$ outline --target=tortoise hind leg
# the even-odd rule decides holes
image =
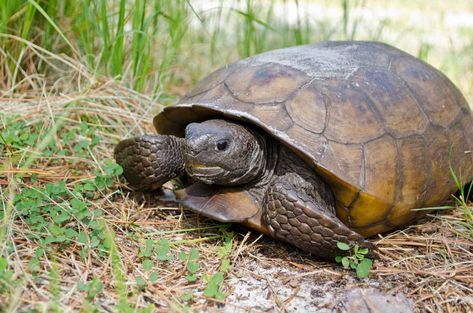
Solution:
[[[264,208],[262,220],[275,238],[288,242],[303,250],[318,257],[334,261],[335,257],[345,253],[337,248],[337,242],[356,243],[363,247],[369,248],[371,252],[375,249],[374,245],[367,241],[359,234],[350,229],[338,219],[334,212],[334,199],[325,183],[316,176],[304,178],[294,173],[287,173],[276,178],[265,194],[263,202]]]

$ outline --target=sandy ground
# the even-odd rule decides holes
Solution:
[[[241,276],[230,279],[228,283],[233,289],[232,293],[227,299],[228,303],[223,311],[227,313],[260,312],[319,312],[324,313],[345,311],[346,307],[353,308],[352,303],[347,303],[346,299],[351,291],[361,292],[366,291],[379,290],[382,283],[378,279],[368,278],[361,280],[356,278],[351,274],[345,273],[339,269],[335,269],[331,267],[322,268],[311,271],[306,271],[302,269],[296,269],[290,266],[274,266],[256,261],[249,264],[241,272]],[[414,305],[413,301],[409,299],[409,304],[406,308],[406,312],[412,312]],[[394,289],[394,283],[381,289]],[[401,293],[394,293],[398,297],[406,297]],[[361,312],[361,310],[349,311],[351,312]]]
[[[224,312],[233,313],[250,311],[271,312],[275,310],[291,312],[321,312],[326,313],[331,312],[337,305],[346,291],[359,285],[359,281],[352,276],[340,273],[329,268],[311,271],[299,270],[289,267],[266,265],[262,262],[251,262],[241,273],[241,277],[231,278],[228,283],[234,290],[227,300],[229,304],[225,308]],[[379,282],[374,279],[367,279],[363,281],[364,286],[379,288]]]
[[[319,261],[290,246],[265,237],[258,237],[254,232],[250,237],[248,251],[244,252],[235,262],[235,268],[225,282],[228,296],[224,305],[206,306],[201,312],[223,312],[227,313],[256,312],[402,312],[422,312],[473,312],[473,275],[473,262],[468,259],[459,260],[463,255],[456,255],[458,249],[462,249],[465,257],[473,252],[472,242],[465,241],[448,232],[448,219],[458,216],[456,211],[453,215],[446,215],[439,218],[427,217],[418,224],[392,234],[377,241],[381,252],[381,259],[375,261],[374,268],[368,278],[358,279],[353,271],[346,270],[334,264]],[[389,300],[383,310],[347,310],[346,294],[358,288],[363,291],[376,290],[386,296],[391,295],[401,302]],[[443,262],[439,257],[446,249],[450,254]],[[347,308],[355,308],[350,302]],[[239,237],[243,235],[240,229]]]

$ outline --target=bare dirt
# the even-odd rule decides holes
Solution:
[[[471,312],[473,308],[473,246],[472,242],[456,236],[451,228],[451,221],[459,219],[459,211],[453,211],[446,215],[434,215],[423,220],[418,224],[376,240],[381,252],[381,258],[375,261],[374,268],[367,279],[358,279],[353,271],[346,270],[331,263],[320,262],[289,246],[263,237],[250,247],[235,264],[234,270],[227,281],[229,295],[224,307],[208,307],[203,311],[214,312],[353,312],[347,310],[345,297],[350,292],[360,287],[362,291],[375,290],[386,296],[394,296],[388,302],[397,297],[401,304],[396,307],[392,302],[379,312],[388,312],[389,307],[393,311],[404,312],[434,312]],[[361,309],[355,312],[365,312]]]

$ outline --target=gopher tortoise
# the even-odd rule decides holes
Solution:
[[[206,77],[176,105],[167,107],[153,119],[158,135],[146,135],[121,141],[115,149],[115,159],[124,167],[124,174],[131,186],[138,190],[157,190],[164,182],[185,174],[193,183],[184,189],[176,191],[176,201],[191,210],[219,221],[240,223],[268,235],[292,244],[316,256],[331,260],[341,252],[337,249],[337,241],[373,248],[369,241],[364,238],[409,224],[427,212],[413,209],[437,206],[443,203],[457,187],[450,173],[450,169],[461,175],[462,183],[470,181],[473,175],[473,117],[465,98],[446,76],[422,61],[389,45],[373,42],[340,41],[293,47],[266,52],[225,66]]]

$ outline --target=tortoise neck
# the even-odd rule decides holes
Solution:
[[[272,142],[268,136],[250,128],[247,128],[249,132],[251,132],[257,142],[255,146],[259,147],[252,155],[251,159],[248,160],[249,164],[248,171],[244,175],[239,178],[238,184],[241,185],[249,184],[252,185],[258,185],[265,180],[268,175],[268,170],[273,171],[274,167],[272,163],[272,157],[269,157],[268,154],[272,154],[273,147],[272,146]]]
[[[258,174],[253,181],[253,187],[266,186],[270,182],[274,174],[275,170],[278,160],[278,153],[280,145],[266,134],[254,131],[255,136],[260,143],[260,145],[262,148],[262,166],[261,166]]]

